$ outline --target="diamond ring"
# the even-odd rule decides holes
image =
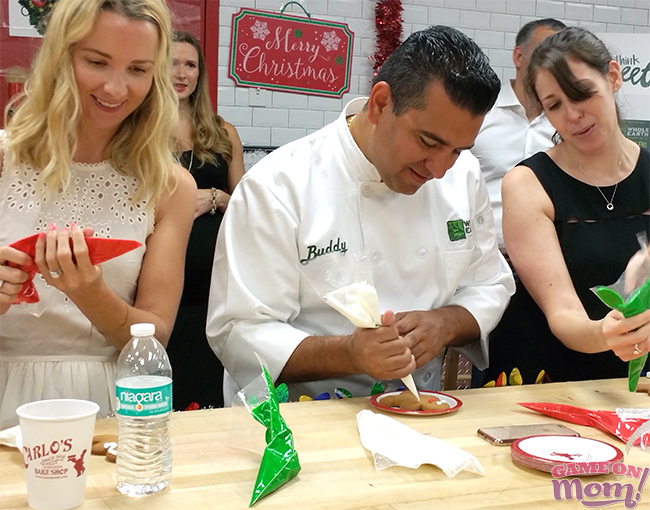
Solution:
[[[54,271],[50,270],[49,272],[51,277],[54,279],[55,279],[59,278],[62,273],[63,272],[61,268],[58,269]]]

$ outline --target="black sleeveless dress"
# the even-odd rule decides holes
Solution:
[[[173,370],[173,406],[175,410],[184,410],[195,401],[201,408],[210,407],[223,407],[223,366],[209,345],[205,332],[212,267],[217,235],[223,216],[218,209],[214,215],[206,213],[194,220],[188,243],[186,255],[184,288],[175,324],[168,345],[167,350]],[[180,158],[181,164],[187,168],[192,161],[192,167],[188,169],[194,178],[199,189],[216,188],[228,193],[228,164],[221,155],[214,153],[216,165],[208,161],[202,162],[189,151],[184,151]]]
[[[590,318],[596,320],[603,318],[610,310],[590,289],[595,286],[612,284],[620,277],[632,255],[640,249],[636,234],[644,231],[650,236],[650,154],[642,148],[634,171],[619,184],[613,201],[614,209],[610,212],[606,207],[607,203],[596,187],[578,181],[561,170],[546,153],[538,153],[519,164],[532,169],[552,201],[555,211],[555,227],[567,267],[578,296]],[[524,383],[534,383],[539,372],[544,369],[552,382],[627,377],[627,364],[610,351],[596,354],[586,354],[569,349],[552,334],[545,316],[519,279],[516,291],[502,319],[489,337],[489,368],[484,371],[483,382],[495,380],[502,371],[508,375],[514,366],[520,370]],[[600,188],[608,199],[613,195],[615,186]]]

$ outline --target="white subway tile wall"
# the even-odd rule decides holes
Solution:
[[[621,18],[621,9],[617,7],[602,5],[594,5],[594,14],[593,19],[594,21],[619,23]]]
[[[566,19],[571,20],[580,20],[591,21],[593,18],[593,11],[594,7],[593,5],[572,3],[567,3],[565,7],[565,15]]]
[[[636,5],[636,0],[608,0],[608,4],[613,6],[630,7],[635,7]]]
[[[253,118],[252,125],[262,127],[281,127],[285,128],[289,126],[288,122],[289,118],[289,111],[285,109],[269,108],[253,108]]]
[[[476,10],[489,12],[494,13],[506,13],[506,0],[477,0],[476,5]]]
[[[535,12],[536,6],[534,1],[526,0],[508,0],[507,3],[506,12],[513,14],[518,14],[535,16]]]
[[[648,25],[648,9],[643,9],[621,8],[621,22],[626,24],[637,25]]]
[[[459,27],[461,10],[450,8],[446,8],[430,7],[428,11],[428,20],[429,24],[441,24],[455,27]]]
[[[225,119],[235,125],[245,146],[279,146],[313,132],[336,119],[344,105],[350,100],[368,94],[373,74],[373,63],[370,57],[374,54],[376,39],[374,23],[376,1],[369,0],[301,0],[307,11],[317,19],[347,23],[354,34],[354,43],[350,90],[341,99],[240,87],[228,76],[232,15],[242,8],[248,8],[279,12],[283,0],[221,0],[219,30],[218,110]],[[552,16],[570,25],[577,25],[596,32],[650,33],[650,0],[403,0],[403,37],[432,24],[443,24],[455,27],[476,40],[488,55],[495,70],[502,80],[514,78],[514,68],[511,57],[516,34],[521,26],[529,21]],[[304,12],[297,5],[289,5],[285,12],[304,17]]]
[[[428,18],[428,8],[425,6],[403,5],[404,11],[403,9],[402,18],[405,23],[420,23]]]

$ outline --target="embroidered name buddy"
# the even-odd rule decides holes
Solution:
[[[339,239],[341,238],[337,238],[336,242],[334,243],[333,239],[330,240],[329,245],[325,247],[319,248],[315,245],[309,245],[307,248],[308,253],[306,258],[300,260],[301,264],[306,265],[312,260],[323,255],[334,252],[339,252],[344,255],[347,251],[346,242]]]

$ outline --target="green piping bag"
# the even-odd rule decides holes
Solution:
[[[595,289],[596,295],[609,307],[618,310],[627,318],[634,316],[650,308],[650,278],[644,284],[633,292],[626,301],[622,298],[618,292],[606,286],[600,286]],[[639,358],[633,359],[628,362],[628,385],[630,393],[636,391],[641,371],[645,365],[648,356],[648,352]]]
[[[258,500],[274,491],[296,476],[301,468],[297,453],[294,447],[292,433],[280,413],[278,399],[271,376],[263,365],[263,376],[268,387],[269,397],[251,410],[252,417],[266,427],[266,439],[267,445],[264,451],[253,493],[249,506],[255,504]]]

